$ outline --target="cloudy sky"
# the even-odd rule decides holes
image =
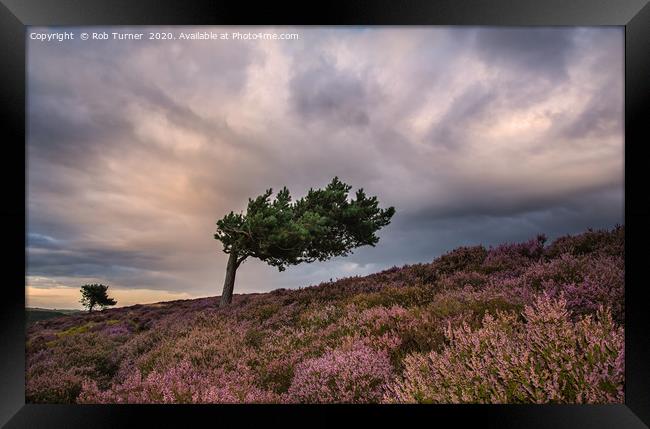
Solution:
[[[299,40],[120,41],[116,40],[28,41],[27,306],[79,309],[79,286],[90,281],[108,284],[118,306],[221,294],[226,258],[214,236],[216,220],[231,210],[244,210],[248,198],[287,185],[296,199],[310,187],[325,186],[334,175],[378,198],[383,206],[396,206],[393,222],[381,231],[378,246],[360,248],[350,257],[292,267],[281,273],[257,260],[247,260],[238,271],[235,293],[262,292],[281,287],[293,288],[351,275],[363,275],[396,265],[428,261],[458,246],[525,240],[541,232],[550,237],[623,223],[623,27],[576,28],[402,27],[254,28],[31,28],[30,32],[81,31],[159,31],[256,31],[299,34]]]

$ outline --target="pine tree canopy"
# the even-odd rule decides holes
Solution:
[[[112,298],[108,297],[107,290],[108,286],[101,284],[87,284],[82,286],[80,290],[82,297],[80,302],[91,311],[96,306],[103,308],[115,305],[117,302]]]
[[[237,213],[231,212],[217,222],[217,231],[214,237],[222,242],[224,252],[236,256],[238,265],[249,256],[257,258],[282,271],[289,265],[294,265],[305,262],[323,261],[335,256],[347,256],[354,248],[365,245],[374,246],[380,239],[374,234],[381,228],[389,224],[395,212],[394,206],[384,209],[379,208],[377,197],[367,197],[362,188],[357,191],[355,199],[348,200],[348,194],[351,188],[336,177],[323,189],[310,189],[305,197],[293,202],[286,186],[276,194],[275,199],[271,200],[272,188],[254,199],[249,199],[246,213]]]

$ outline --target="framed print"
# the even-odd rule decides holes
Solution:
[[[7,124],[4,217],[10,239],[2,328],[2,423],[9,427],[117,427],[204,419],[217,424],[335,422],[356,417],[395,424],[414,419],[495,427],[647,427],[650,418],[648,326],[644,285],[649,208],[644,186],[648,60],[650,7],[643,1],[493,2],[343,2],[285,8],[209,2],[181,5],[170,2],[2,2],[3,114]]]

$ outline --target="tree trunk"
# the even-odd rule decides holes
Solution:
[[[229,256],[226,269],[226,274],[220,303],[220,307],[225,307],[231,303],[235,280],[236,271],[238,266],[237,260],[237,256],[233,251]]]

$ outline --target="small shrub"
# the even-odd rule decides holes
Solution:
[[[558,238],[545,250],[545,257],[550,260],[558,257],[563,254],[570,254],[576,256],[580,256],[592,254],[600,254],[605,256],[624,257],[624,246],[625,230],[624,226],[617,225],[612,231],[600,230],[595,231],[591,229],[581,234],[571,236],[569,235]]]
[[[259,348],[264,340],[265,334],[263,331],[253,328],[252,328],[247,331],[245,338],[246,345],[255,348]]]
[[[378,402],[383,396],[385,387],[392,377],[392,370],[387,353],[374,350],[364,345],[358,345],[337,349],[327,353],[320,357],[304,361],[296,367],[294,378],[286,396],[289,402],[312,403],[363,403]]]
[[[478,269],[484,261],[489,252],[482,246],[474,246],[472,247],[460,247],[452,251],[441,256],[432,263],[436,271],[439,275],[450,274],[460,271],[472,271]]]
[[[541,258],[544,252],[544,244],[546,241],[546,237],[540,234],[534,239],[520,243],[514,243],[502,244],[489,250],[480,268],[481,271],[488,274],[506,271],[518,276],[527,266]]]

